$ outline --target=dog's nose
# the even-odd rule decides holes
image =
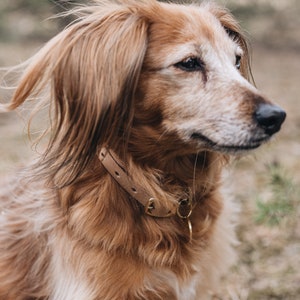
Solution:
[[[286,117],[286,113],[279,107],[278,106],[265,103],[261,103],[257,108],[256,112],[255,113],[255,118],[260,127],[264,129],[266,134],[271,135],[272,135],[280,130],[281,126],[284,121]]]

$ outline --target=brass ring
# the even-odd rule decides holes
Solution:
[[[191,201],[186,199],[181,199],[183,200],[179,201],[179,204],[177,208],[177,215],[182,219],[186,219],[190,217],[192,213],[192,206]],[[184,202],[188,203],[184,205],[187,205],[189,208],[188,214],[184,215],[180,212],[180,207],[181,207],[183,202]]]

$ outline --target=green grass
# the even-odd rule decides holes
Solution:
[[[292,180],[279,165],[273,164],[268,167],[269,181],[267,188],[268,188],[270,192],[270,196],[265,199],[258,198],[256,204],[256,208],[255,221],[260,224],[264,224],[270,226],[278,226],[292,221],[296,218],[297,210],[300,202],[297,197],[299,192],[296,186]]]

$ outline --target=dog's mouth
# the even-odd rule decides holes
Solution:
[[[200,133],[194,133],[191,135],[191,139],[201,141],[207,147],[215,151],[229,153],[235,153],[243,151],[248,151],[253,150],[257,148],[262,144],[268,141],[270,137],[266,137],[253,140],[250,140],[242,144],[237,145],[233,145],[229,144],[228,145],[224,144],[220,144],[216,142],[213,141],[207,137]]]

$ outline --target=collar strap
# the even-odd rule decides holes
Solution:
[[[122,162],[113,151],[103,147],[100,151],[99,158],[105,168],[116,181],[128,194],[139,202],[143,205],[145,209],[145,213],[151,216],[156,217],[169,217],[177,214],[180,218],[184,219],[188,219],[192,212],[192,205],[190,199],[183,199],[179,201],[177,205],[173,205],[171,209],[163,206],[160,201],[151,195],[141,186],[133,182],[130,176],[126,171],[123,163]]]

